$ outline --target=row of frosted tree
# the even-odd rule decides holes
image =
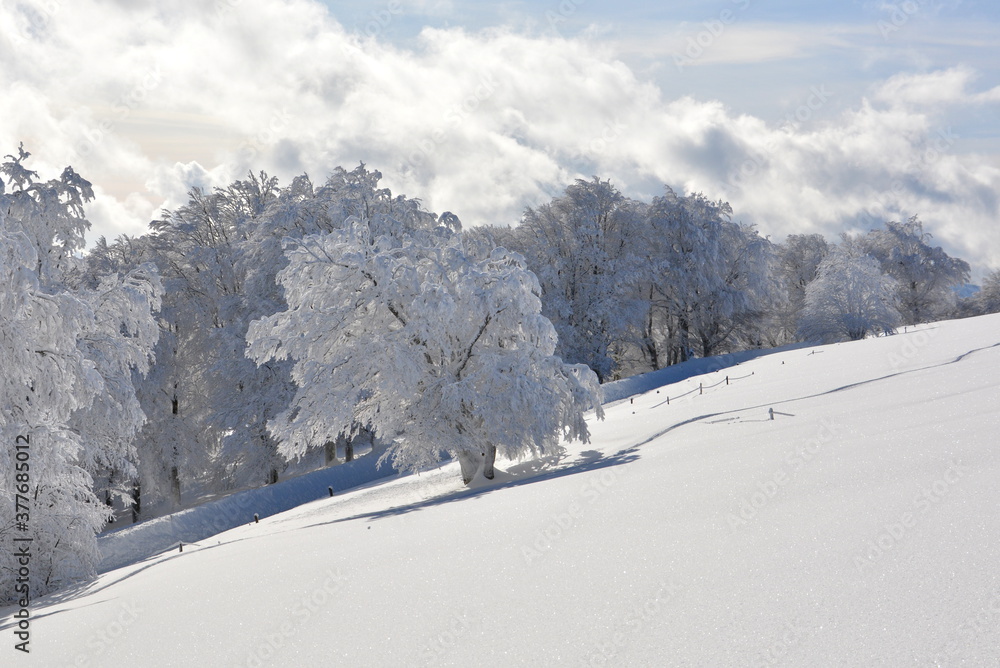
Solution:
[[[898,326],[996,310],[1000,273],[994,272],[976,298],[959,302],[956,289],[968,281],[970,266],[933,245],[916,217],[829,244],[821,235],[791,235],[780,245],[760,236],[753,226],[733,221],[729,204],[710,201],[700,194],[679,195],[669,188],[649,203],[626,198],[608,182],[597,179],[576,182],[549,203],[526,211],[518,227],[480,227],[471,233],[489,243],[520,252],[539,279],[543,290],[543,312],[553,323],[559,335],[558,353],[565,359],[589,365],[604,381],[660,368],[690,359],[805,340],[831,342],[893,332]]]
[[[28,534],[34,541],[37,593],[93,574],[98,558],[94,536],[119,511],[138,519],[171,510],[204,494],[276,482],[292,461],[320,466],[352,459],[357,448],[411,471],[456,458],[464,481],[492,476],[494,458],[549,453],[565,438],[588,438],[584,412],[599,407],[598,383],[700,357],[803,340],[837,341],[890,332],[900,325],[1000,309],[1000,281],[995,271],[975,298],[959,301],[953,288],[968,281],[969,266],[933,246],[916,218],[830,244],[819,236],[792,236],[778,245],[733,219],[729,205],[669,190],[649,203],[626,198],[605,180],[578,181],[550,202],[527,210],[516,228],[484,227],[463,231],[455,215],[428,213],[418,201],[380,188],[378,171],[337,169],[319,186],[303,175],[285,186],[261,173],[212,192],[192,191],[188,203],[152,222],[148,235],[104,240],[85,251],[84,203],[93,197],[91,186],[71,169],[46,182],[24,166],[24,150],[0,165],[0,224],[3,397],[0,425],[5,443],[31,438],[30,469],[22,470],[11,446],[0,454],[0,542]],[[11,552],[0,552],[0,591],[8,592],[16,570]],[[14,497],[30,497],[30,522],[17,518]]]

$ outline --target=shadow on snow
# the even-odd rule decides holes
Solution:
[[[436,497],[394,507],[300,527],[305,529],[357,520],[376,520],[405,515],[420,510],[478,497],[503,490],[627,464],[639,459],[636,445],[611,455],[606,456],[595,450],[584,451],[578,459],[567,465],[559,466],[567,459],[565,454],[551,455],[513,466],[504,472],[498,469],[498,475],[507,479],[499,481],[487,481],[477,478],[470,487]]]

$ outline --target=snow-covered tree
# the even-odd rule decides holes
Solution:
[[[526,257],[529,268],[537,274],[543,291],[543,313],[552,320],[560,336],[559,354],[566,360],[590,364],[602,380],[677,363],[693,355],[710,355],[743,347],[762,345],[765,313],[777,306],[782,294],[774,270],[774,247],[750,226],[731,221],[732,210],[725,202],[712,202],[699,193],[680,197],[670,187],[649,205],[625,197],[607,182],[596,178],[591,182],[579,181],[551,202],[526,211],[518,227],[474,230],[473,237],[517,250]]]
[[[1000,312],[1000,269],[993,271],[985,277],[980,291],[976,296],[976,300],[978,307],[982,313],[993,313]]]
[[[149,379],[142,397],[151,419],[141,437],[145,448],[153,453],[154,470],[168,478],[171,497],[178,503],[180,479],[200,477],[203,485],[233,487],[273,482],[286,464],[266,423],[287,407],[292,395],[289,361],[273,361],[258,366],[244,356],[248,323],[285,309],[285,301],[275,276],[287,264],[282,245],[284,240],[337,230],[352,216],[363,216],[377,226],[387,221],[407,221],[419,226],[435,218],[419,208],[419,201],[395,195],[378,185],[382,175],[361,165],[350,171],[338,167],[319,188],[303,175],[281,188],[277,180],[261,172],[210,193],[193,190],[188,203],[153,223],[152,248],[168,289],[162,319],[164,329],[162,362]],[[363,440],[368,438],[358,424],[352,434]],[[164,482],[153,480],[151,486],[166,489]],[[323,447],[322,441],[309,447]]]
[[[752,225],[725,222],[718,231],[720,247],[719,262],[703,273],[709,274],[706,284],[708,291],[703,294],[691,314],[692,333],[697,334],[699,355],[706,357],[743,348],[758,348],[762,346],[763,316],[779,302],[780,287],[774,272],[774,247],[770,242],[760,236]]]
[[[205,461],[198,461],[196,426],[182,419],[180,394],[185,372],[178,364],[177,328],[172,313],[177,295],[169,290],[158,314],[159,335],[153,352],[156,362],[146,374],[134,377],[136,396],[146,419],[134,441],[137,459],[137,472],[131,481],[132,513],[135,522],[143,515],[143,508],[164,499],[172,498],[178,503],[182,475],[199,465],[204,467]],[[140,267],[162,259],[157,252],[155,238],[149,235],[137,238],[122,235],[111,243],[101,236],[86,256],[85,282],[95,285],[103,274],[125,275]],[[122,479],[121,472],[112,471],[110,483]]]
[[[263,222],[278,205],[280,188],[274,177],[251,175],[211,194],[193,190],[188,203],[152,224],[154,253],[168,289],[163,311],[164,345],[160,367],[149,379],[144,396],[151,419],[141,439],[156,465],[146,469],[153,474],[147,482],[150,492],[168,492],[174,506],[180,502],[181,478],[191,481],[209,471],[225,482],[208,477],[207,484],[244,485],[274,480],[283,463],[266,428],[266,420],[284,408],[291,393],[287,366],[257,367],[244,356],[246,327],[251,320],[281,308],[283,303],[273,277],[283,262],[280,245],[257,237]]]
[[[889,333],[902,323],[895,304],[898,287],[894,279],[882,273],[879,263],[872,257],[864,255],[847,245],[835,247],[821,262],[815,279],[806,287],[805,302],[800,321],[799,332],[802,339],[826,342],[861,339],[872,333]]]
[[[417,226],[383,217],[378,223],[353,217],[348,228],[288,244],[288,265],[278,276],[289,308],[251,324],[248,354],[259,363],[286,358],[293,359],[296,395],[289,409],[269,424],[284,455],[301,456],[311,443],[321,443],[362,426],[392,443],[382,457],[407,470],[439,463],[446,454],[462,462],[463,479],[468,483],[479,469],[489,478],[497,451],[509,458],[552,451],[562,438],[588,438],[583,411],[599,406],[596,376],[584,365],[566,365],[555,354],[556,332],[541,312],[538,282],[519,256],[499,248],[483,260],[466,252],[461,234],[445,226]]]
[[[882,272],[896,279],[898,294],[898,306],[904,324],[915,324],[947,317],[953,311],[957,299],[954,288],[962,285],[968,281],[970,272],[969,264],[960,259],[950,257],[941,247],[930,246],[931,235],[923,231],[923,224],[914,216],[904,223],[887,221],[884,229],[871,231],[849,242],[858,244],[861,251],[875,258],[880,264]]]
[[[611,380],[618,368],[617,360],[632,323],[642,317],[642,305],[636,294],[638,260],[636,253],[642,222],[642,206],[624,196],[608,182],[595,178],[590,181],[578,180],[560,197],[535,209],[527,208],[514,234],[513,249],[524,255],[540,282],[543,293],[543,312],[555,326],[559,339],[558,353],[565,360],[590,366],[602,381]]]
[[[648,210],[649,231],[647,264],[652,288],[650,322],[662,329],[657,337],[664,352],[658,355],[667,365],[684,361],[694,354],[710,356],[728,348],[738,333],[750,334],[754,319],[775,300],[777,289],[772,270],[773,250],[769,242],[759,236],[754,227],[731,222],[732,209],[726,202],[712,202],[700,194],[679,196],[668,186],[664,195],[654,199]]]
[[[99,481],[94,490],[109,504],[116,499],[127,504],[131,502],[138,474],[139,457],[134,438],[146,419],[137,396],[136,380],[149,372],[151,355],[160,333],[152,314],[159,309],[162,287],[154,264],[143,264],[123,273],[110,273],[101,277],[95,289],[77,288],[76,295],[87,303],[93,316],[85,324],[79,337],[79,346],[84,356],[91,361],[103,379],[104,391],[95,396],[89,410],[75,412],[70,427],[101,446],[86,452],[90,460],[83,465]]]
[[[33,596],[74,580],[93,575],[97,559],[96,534],[110,517],[107,506],[95,495],[94,473],[117,468],[126,476],[133,474],[135,454],[129,441],[143,419],[135,398],[131,374],[145,372],[157,331],[152,314],[158,304],[159,284],[154,268],[148,265],[126,275],[104,276],[92,288],[78,283],[75,253],[82,249],[87,226],[82,205],[93,196],[90,184],[68,167],[59,178],[43,182],[22,164],[30,155],[22,149],[0,166],[0,277],[5,287],[0,293],[0,367],[5,371],[0,386],[0,434],[7,445],[0,454],[0,539],[9,547],[14,537],[31,538]],[[11,595],[16,571],[11,549],[0,550],[0,597]],[[13,444],[27,445],[25,456],[18,456]]]
[[[806,288],[816,277],[819,266],[830,250],[828,243],[821,235],[789,235],[783,244],[777,245],[776,264],[777,279],[781,284],[786,296],[771,315],[771,341],[775,346],[796,341],[798,321],[805,302]]]

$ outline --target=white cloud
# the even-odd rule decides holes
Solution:
[[[617,45],[621,53],[668,60],[682,73],[690,67],[724,64],[756,64],[770,61],[803,58],[831,49],[852,47],[851,40],[859,31],[856,27],[841,25],[829,25],[819,29],[814,24],[775,24],[745,21],[737,6],[727,8],[726,23],[718,15],[701,22],[683,23],[666,35],[655,29],[639,27],[639,36],[632,34],[618,40]]]
[[[873,225],[875,217],[900,218],[916,212],[949,250],[977,264],[1000,265],[1000,233],[997,228],[1000,176],[994,159],[958,153],[943,111],[957,102],[995,102],[1000,87],[972,93],[977,71],[969,67],[891,78],[875,89],[871,99],[840,115],[819,112],[826,99],[813,98],[799,124],[780,127],[706,99],[670,99],[619,61],[612,46],[595,38],[565,39],[504,31],[425,30],[412,48],[395,47],[347,32],[311,0],[220,0],[206,4],[83,0],[60,7],[44,24],[44,36],[0,57],[0,84],[13,93],[0,100],[0,147],[10,152],[22,138],[36,155],[35,168],[48,174],[69,162],[100,187],[99,201],[90,210],[96,234],[139,233],[162,205],[177,206],[192,185],[221,185],[251,169],[265,169],[287,180],[304,170],[319,182],[338,164],[349,168],[361,161],[383,172],[388,187],[423,199],[432,211],[453,210],[468,224],[516,222],[524,206],[542,203],[576,177],[609,176],[630,195],[649,197],[666,183],[730,200],[739,219],[755,221],[766,235],[817,231],[832,236],[846,227]],[[715,57],[762,59],[778,35],[734,26]],[[19,26],[13,5],[0,5],[0,35]],[[776,48],[802,52],[816,36],[803,33],[800,40]]]
[[[878,87],[875,99],[894,105],[905,107],[932,107],[945,105],[990,103],[1000,101],[1000,86],[977,93],[969,91],[979,76],[976,71],[967,66],[958,66],[948,69],[919,74],[904,73],[893,76]]]

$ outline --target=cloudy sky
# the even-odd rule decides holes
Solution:
[[[189,187],[223,185],[253,168],[288,179],[305,171],[318,183],[337,164],[349,168],[362,161],[381,172],[394,192],[422,198],[431,211],[453,210],[467,224],[515,224],[524,207],[545,202],[576,178],[608,177],[629,196],[648,199],[670,187],[728,200],[739,218],[780,242],[787,234],[818,232],[830,237],[918,214],[938,244],[974,265],[974,280],[1000,262],[1000,10],[993,0],[838,1],[805,3],[791,0],[641,1],[550,0],[489,3],[466,0],[388,0],[377,2],[300,0],[0,0],[0,152],[13,152],[21,140],[33,155],[30,166],[50,178],[68,163],[94,183],[99,196],[88,211],[97,235],[140,234],[161,209],[181,205]]]

